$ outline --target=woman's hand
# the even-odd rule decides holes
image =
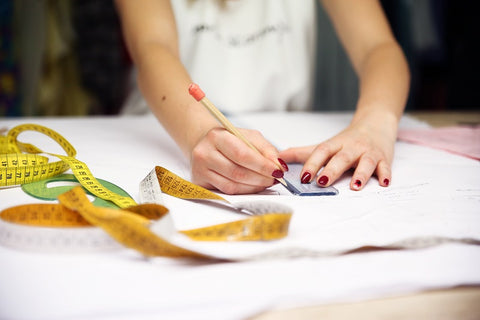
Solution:
[[[403,112],[408,94],[410,76],[406,60],[400,47],[393,36],[386,17],[378,0],[357,1],[353,0],[321,0],[334,25],[337,33],[359,78],[359,98],[353,121],[346,129],[334,137],[315,146],[288,149],[279,154],[285,161],[305,162],[300,179],[304,182],[312,181],[323,166],[323,168],[316,182],[321,186],[329,186],[339,178],[342,174],[350,169],[355,168],[350,184],[352,190],[361,190],[372,175],[376,174],[381,186],[389,186],[391,179],[391,166],[399,118]]]
[[[227,194],[238,194],[257,193],[274,184],[276,178],[283,178],[283,171],[288,169],[285,163],[278,158],[278,151],[258,131],[239,129],[245,136],[261,153],[251,149],[241,140],[223,128],[217,127],[212,129],[196,144],[191,152],[192,182],[209,189],[216,189]]]
[[[288,162],[298,162],[305,163],[300,178],[303,183],[307,183],[314,179],[319,171],[323,167],[316,181],[319,186],[326,187],[334,183],[342,174],[350,169],[355,168],[350,183],[351,190],[361,190],[366,184],[372,175],[376,175],[381,186],[387,187],[391,180],[391,165],[393,157],[397,128],[397,120],[388,121],[389,117],[375,116],[352,122],[347,128],[332,138],[317,145],[293,148],[280,152],[280,157]]]

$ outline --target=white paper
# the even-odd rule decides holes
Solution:
[[[268,309],[353,301],[397,295],[467,284],[480,284],[480,247],[459,243],[450,243],[417,250],[390,251],[334,256],[310,256],[228,263],[162,258],[146,259],[135,252],[125,249],[96,253],[46,253],[0,247],[0,319],[243,319]],[[417,238],[480,239],[480,162],[429,148],[398,141],[393,166],[393,174],[390,187],[383,189],[373,177],[360,193],[349,190],[349,175],[343,177],[334,185],[339,191],[338,196],[320,197],[301,197],[290,195],[280,184],[261,194],[244,196],[224,196],[232,202],[257,200],[274,201],[294,208],[289,236],[281,241],[234,243],[189,243],[222,254],[258,254],[266,250],[301,248],[317,252],[327,252],[350,249],[365,245],[385,245]],[[118,185],[139,200],[139,182],[158,164],[186,179],[190,177],[188,164],[179,150],[153,116],[143,117],[67,118],[41,118],[2,120],[1,127],[30,122],[41,124],[56,130],[67,138],[77,150],[77,158],[87,164],[94,176]],[[316,143],[328,138],[345,127],[351,118],[349,114],[264,113],[244,116],[231,120],[260,131],[280,148]],[[180,230],[244,218],[236,214],[193,202],[163,196],[164,205],[170,209],[173,223]],[[0,210],[15,205],[41,202],[23,193],[20,188],[0,189]],[[61,152],[52,143],[35,135],[20,134],[20,140],[33,143],[45,151]],[[405,117],[400,127],[417,128],[426,125]]]

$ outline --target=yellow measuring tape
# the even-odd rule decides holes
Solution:
[[[198,241],[223,241],[274,240],[286,237],[292,212],[288,207],[267,202],[261,203],[248,203],[236,206],[214,193],[179,177],[162,167],[156,167],[142,182],[141,188],[147,199],[157,203],[137,204],[129,197],[121,196],[107,189],[95,179],[85,164],[75,158],[76,152],[69,142],[58,133],[48,128],[33,124],[19,125],[9,131],[0,141],[1,160],[0,179],[0,186],[16,185],[38,181],[61,173],[71,168],[78,181],[86,190],[99,197],[116,203],[121,209],[95,207],[89,200],[81,187],[77,187],[58,196],[59,204],[34,204],[17,206],[0,211],[0,218],[7,223],[41,227],[82,228],[95,226],[101,228],[117,241],[125,246],[136,250],[148,256],[189,257],[211,257],[213,256],[176,245],[169,240],[171,234],[177,233]],[[246,219],[190,230],[176,231],[166,208],[158,202],[158,193],[164,193],[178,198],[207,201],[218,201],[229,207],[252,215]],[[19,142],[17,138],[20,133],[29,130],[37,131],[45,134],[59,143],[66,152],[67,156],[48,153],[61,159],[57,162],[48,162],[48,158],[38,155],[44,152],[32,145]],[[152,224],[162,224],[162,232],[152,232]],[[12,241],[16,237],[8,235],[2,238]]]
[[[83,187],[94,195],[113,202],[122,208],[128,207],[136,204],[132,198],[121,196],[112,192],[103,186],[95,179],[86,165],[75,158],[76,152],[74,148],[65,138],[55,131],[46,127],[35,124],[23,124],[15,127],[8,131],[7,135],[0,138],[0,187],[20,185],[42,180],[59,174],[64,172],[70,168],[79,182]],[[44,152],[33,145],[20,142],[18,139],[19,134],[26,131],[34,131],[42,133],[51,138],[59,144],[66,153],[66,155],[61,155]],[[52,162],[48,162],[48,158],[43,156],[37,156],[41,153],[57,157],[60,161]]]

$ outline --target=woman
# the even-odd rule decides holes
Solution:
[[[355,167],[350,184],[351,190],[360,190],[375,173],[381,186],[389,186],[391,179],[391,166],[398,124],[404,109],[409,85],[409,70],[403,54],[390,29],[378,0],[325,0],[321,2],[328,14],[360,80],[359,97],[353,119],[347,128],[330,139],[316,145],[292,148],[279,152],[255,130],[241,130],[260,151],[261,155],[248,148],[243,142],[223,129],[204,107],[189,96],[187,89],[190,83],[197,82],[221,110],[230,113],[263,110],[304,110],[311,106],[315,49],[315,3],[311,0],[136,0],[116,0],[128,48],[138,71],[138,85],[151,110],[191,161],[192,182],[230,194],[257,193],[272,185],[275,178],[281,177],[289,162],[303,162],[304,166],[300,178],[303,183],[310,182],[321,169],[317,182],[321,186],[330,186],[347,170]],[[239,97],[237,92],[249,92]]]

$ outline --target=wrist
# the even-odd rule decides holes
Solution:
[[[358,109],[355,113],[351,123],[352,126],[356,126],[362,128],[371,132],[376,131],[380,134],[382,134],[394,141],[397,135],[399,121],[401,116],[395,112],[390,109],[382,107],[375,108],[373,105],[368,108],[364,108]]]
[[[199,104],[195,103],[189,109],[192,111],[187,114],[189,114],[188,119],[186,118],[183,124],[184,129],[184,133],[183,146],[182,148],[185,155],[189,160],[193,150],[198,144],[212,129],[221,127],[217,121]]]

